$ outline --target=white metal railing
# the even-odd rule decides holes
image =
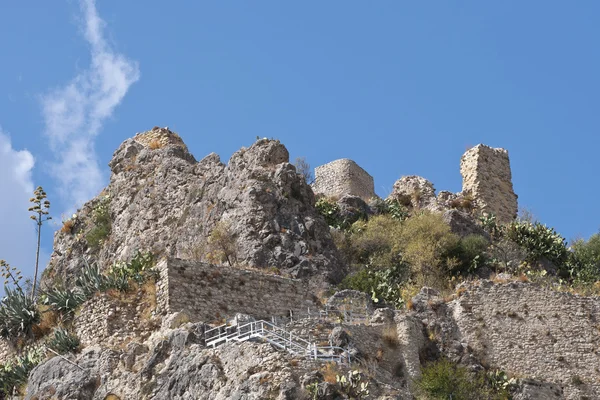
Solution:
[[[301,312],[289,310],[288,314],[285,316],[272,317],[272,323],[279,326],[286,326],[291,323],[300,320],[306,319],[323,321],[342,322],[348,324],[362,324],[369,325],[370,321],[370,315],[366,308],[363,310],[360,308],[340,308],[327,306],[322,310],[318,310],[307,308],[306,312]]]
[[[283,349],[293,355],[320,361],[333,361],[339,363],[350,363],[350,356],[346,350],[340,347],[332,346],[319,346],[306,340],[283,328],[272,323],[262,320],[248,322],[242,325],[222,325],[209,330],[205,331],[205,342],[207,347],[216,347],[220,345],[231,341],[242,342],[255,338],[259,338],[264,340],[279,348]]]

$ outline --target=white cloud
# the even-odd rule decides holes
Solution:
[[[14,150],[9,136],[0,130],[0,211],[1,215],[0,232],[0,259],[4,259],[10,264],[22,270],[24,276],[32,276],[35,262],[35,229],[34,222],[29,219],[29,200],[33,193],[34,187],[31,174],[34,164],[34,158],[28,150]],[[0,281],[0,295],[2,290]]]
[[[45,133],[49,138],[51,150],[56,154],[57,161],[52,168],[52,172],[60,184],[60,192],[71,206],[79,205],[96,195],[103,185],[103,175],[99,166],[94,147],[95,138],[99,133],[105,120],[112,116],[114,109],[122,100],[132,84],[136,82],[140,76],[137,63],[114,51],[103,36],[105,22],[99,17],[94,0],[81,0],[81,5],[84,36],[90,46],[91,60],[90,67],[81,72],[69,83],[50,92],[42,97],[42,105],[45,124]]]

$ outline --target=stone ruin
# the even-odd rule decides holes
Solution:
[[[480,144],[468,150],[461,158],[460,169],[463,180],[462,190],[459,194],[441,190],[436,196],[434,185],[429,181],[419,176],[404,176],[395,182],[392,192],[389,197],[397,200],[408,207],[441,212],[457,208],[466,211],[476,210],[483,213],[495,214],[498,222],[506,223],[515,219],[518,211],[517,196],[513,190],[512,179],[509,159],[507,150]],[[340,159],[315,168],[315,182],[312,186],[313,192],[330,197],[340,197],[346,195],[358,196],[365,200],[375,197],[373,178],[352,160]]]
[[[468,150],[462,157],[460,169],[463,180],[463,193],[469,193],[476,201],[477,208],[482,212],[495,214],[499,222],[507,223],[515,219],[518,211],[517,196],[513,191],[512,178],[509,158],[507,150],[500,148],[493,148],[480,144]]]
[[[133,140],[140,144],[144,146],[150,146],[161,147],[169,145],[176,145],[181,146],[187,149],[187,147],[179,135],[171,131],[168,127],[162,128],[155,126],[152,130],[136,134]]]
[[[321,194],[327,197],[341,197],[345,195],[351,195],[360,197],[366,201],[376,196],[374,188],[374,181],[372,176],[370,175],[355,162],[349,159],[339,159],[315,168],[315,181],[312,187],[315,194]]]

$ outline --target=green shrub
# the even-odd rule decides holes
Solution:
[[[0,364],[0,397],[4,396],[8,397],[12,395],[13,391],[26,383],[30,372],[37,365],[45,359],[45,352],[43,347],[32,347],[24,351],[19,355],[8,361],[3,364]]]
[[[572,253],[570,262],[572,269],[572,274],[577,279],[584,282],[594,282],[600,280],[600,233],[592,235],[588,241],[581,239],[574,241],[571,246]]]
[[[507,398],[507,394],[503,391],[497,392],[489,387],[483,374],[477,374],[471,373],[464,367],[455,364],[446,359],[441,359],[425,366],[422,370],[422,375],[415,383],[419,399],[436,400],[469,400],[500,399]]]
[[[340,219],[339,211],[339,206],[333,201],[329,199],[323,197],[318,200],[315,205],[316,210],[322,215],[329,226],[337,228],[341,225],[342,221]]]
[[[402,223],[388,215],[379,215],[369,219],[368,221],[359,221],[353,224],[350,233],[350,239],[352,243],[350,258],[352,262],[368,266],[374,269],[378,269],[393,268],[402,263],[400,240],[402,229]]]
[[[0,302],[0,336],[7,338],[13,338],[21,336],[29,336],[33,326],[40,321],[40,314],[37,305],[32,297],[25,294],[20,288],[14,289],[5,286],[5,296]]]
[[[371,201],[371,206],[374,211],[377,215],[385,214],[389,215],[393,218],[401,221],[405,220],[409,215],[408,209],[400,201],[396,199],[390,198],[383,200],[378,198]]]
[[[107,195],[101,199],[92,211],[92,220],[94,225],[86,235],[86,240],[89,246],[93,249],[98,249],[109,235],[111,231],[110,206],[110,197]]]
[[[568,260],[569,256],[569,252],[567,248],[565,239],[557,233],[554,229],[537,222],[535,223],[516,221],[508,225],[506,232],[508,238],[526,250],[528,254],[527,262],[536,262],[545,258],[559,268],[563,267]]]
[[[480,235],[473,234],[465,237],[459,240],[454,247],[447,252],[446,256],[457,261],[457,265],[453,266],[450,272],[454,274],[460,274],[462,275],[474,273],[480,268],[488,264],[489,262],[489,257],[486,251],[490,243],[486,238]]]
[[[233,231],[230,223],[226,221],[219,221],[212,230],[208,239],[207,248],[208,252],[206,256],[210,263],[222,263],[227,262],[229,266],[237,265],[237,260],[238,248],[237,239]]]
[[[351,289],[361,291],[370,295],[375,303],[383,302],[392,305],[399,309],[404,303],[401,294],[402,285],[406,282],[408,273],[408,266],[401,264],[394,268],[388,268],[376,270],[368,267],[364,267],[356,273],[348,276],[343,280],[340,286],[344,289]]]
[[[410,217],[403,224],[399,239],[403,259],[412,266],[414,276],[418,283],[431,285],[436,283],[447,274],[446,265],[448,259],[447,254],[459,243],[459,237],[451,232],[450,228],[444,221],[440,214],[424,212]]]
[[[80,341],[78,337],[74,334],[72,334],[63,328],[55,328],[53,335],[47,342],[47,346],[51,349],[60,354],[64,354],[77,351],[80,345]]]
[[[498,224],[496,216],[492,213],[493,214],[485,214],[479,217],[479,222],[483,229],[488,233],[489,233],[492,239],[500,239],[504,235],[505,227]]]

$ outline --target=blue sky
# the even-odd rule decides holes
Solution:
[[[432,180],[437,190],[460,191],[459,159],[467,147],[480,143],[509,149],[518,203],[568,239],[595,234],[600,227],[598,160],[600,117],[600,52],[598,48],[600,7],[599,2],[517,1],[414,2],[402,1],[359,2],[337,1],[318,2],[148,1],[143,2],[75,0],[39,2],[1,2],[0,7],[0,213],[0,257],[28,272],[32,271],[35,230],[27,216],[27,201],[34,186],[43,185],[53,201],[54,219],[98,193],[108,180],[108,160],[123,140],[156,125],[169,127],[180,134],[198,160],[214,150],[226,161],[234,151],[253,142],[256,136],[278,138],[289,148],[292,158],[303,155],[313,167],[344,156],[353,159],[374,176],[377,194],[387,196],[395,180],[411,173]],[[44,253],[50,254],[52,236],[48,228],[44,236]]]

